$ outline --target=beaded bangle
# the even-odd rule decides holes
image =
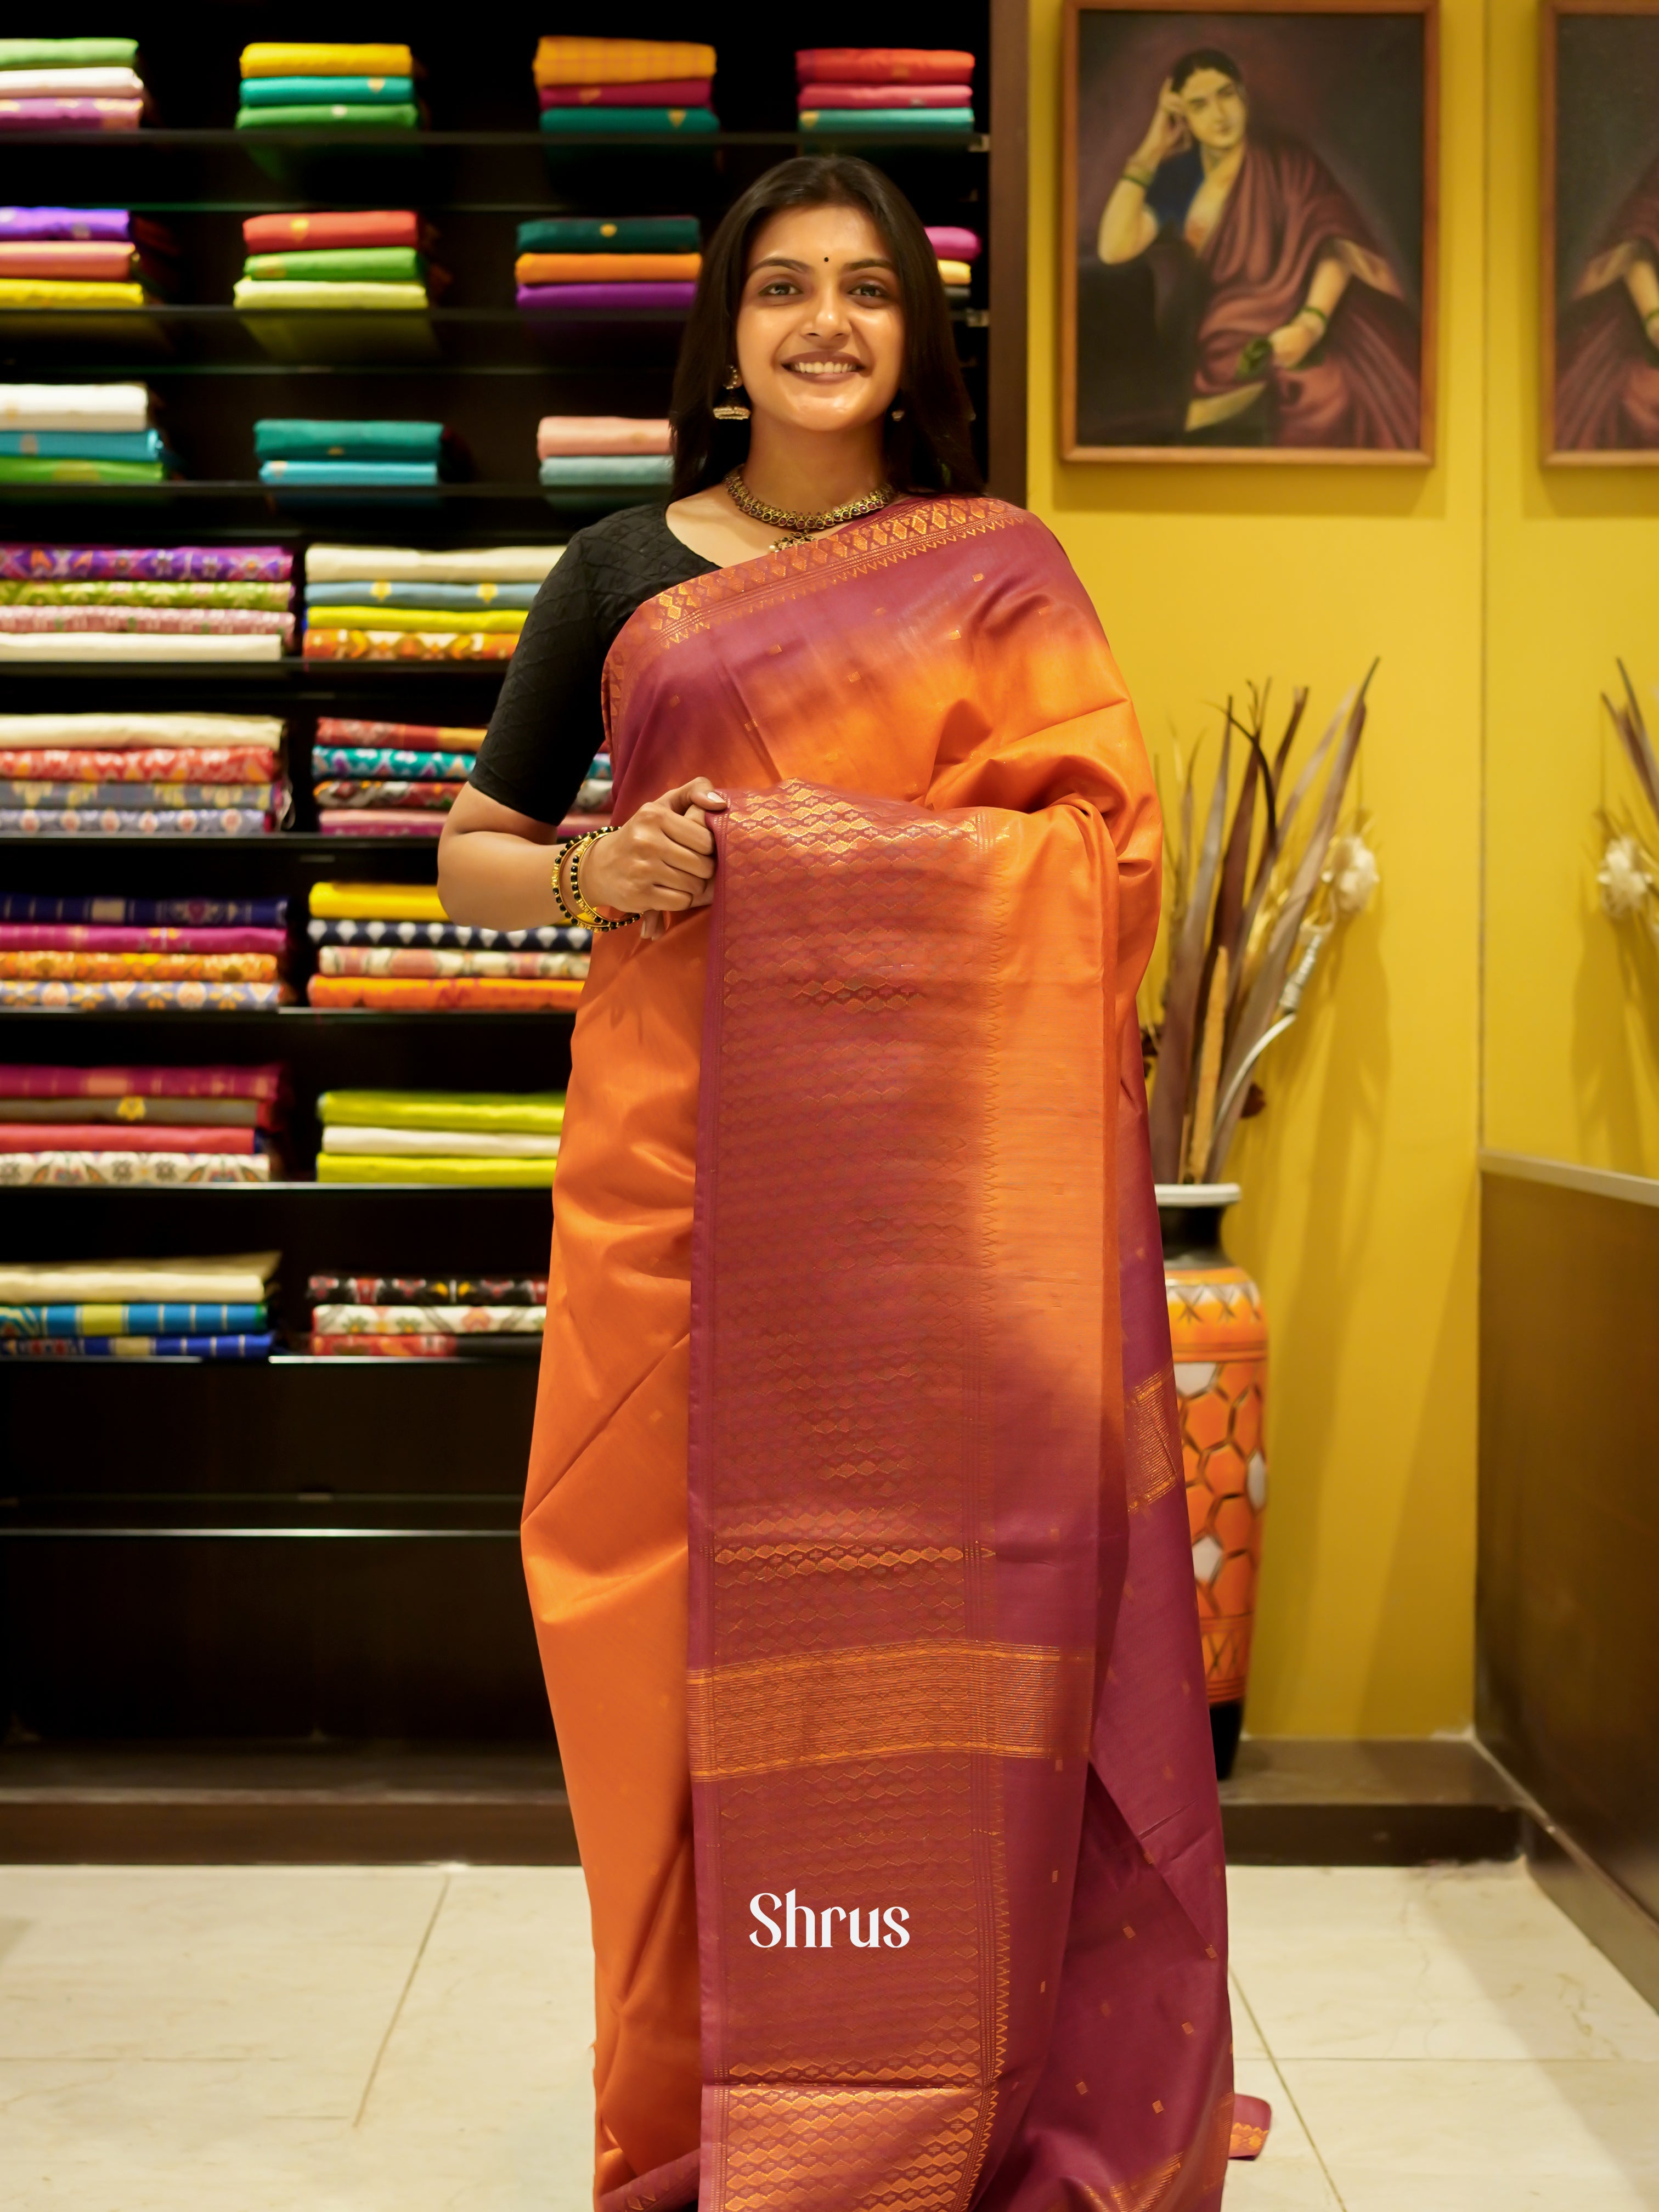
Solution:
[[[578,917],[577,925],[603,934],[619,929],[641,919],[638,913],[628,914],[616,919],[604,917],[586,898],[580,888],[580,870],[583,859],[601,837],[612,832],[610,828],[589,833],[570,842],[570,881],[572,901]]]

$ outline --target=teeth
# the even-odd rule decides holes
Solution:
[[[811,376],[846,376],[856,373],[851,365],[844,363],[799,362],[788,365],[793,372]]]

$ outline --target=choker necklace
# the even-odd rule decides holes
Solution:
[[[759,500],[748,489],[740,469],[734,469],[725,477],[725,488],[737,509],[747,517],[788,533],[779,544],[807,540],[818,533],[878,512],[893,501],[897,495],[891,486],[884,483],[872,492],[816,514],[788,511]]]

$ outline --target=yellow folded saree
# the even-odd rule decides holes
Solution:
[[[368,920],[445,921],[449,919],[434,887],[395,884],[325,881],[312,884],[309,895],[309,912],[313,917],[332,920]]]
[[[524,626],[528,611],[520,609],[442,610],[401,608],[382,605],[331,606],[320,611],[326,628],[388,631],[517,634]]]
[[[708,79],[715,74],[715,48],[702,43],[582,37],[542,36],[532,63],[537,88],[566,85],[606,85]]]
[[[240,59],[241,77],[326,76],[411,76],[416,72],[412,52],[408,45],[325,43],[256,42],[244,48]]]
[[[548,1188],[553,1184],[557,1164],[556,1158],[474,1158],[437,1156],[375,1156],[319,1153],[316,1164],[316,1180],[320,1183],[468,1184],[476,1186]]]

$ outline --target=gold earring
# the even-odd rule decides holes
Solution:
[[[895,406],[890,412],[890,420],[896,423],[902,421],[904,416],[905,410],[901,406]]]
[[[748,404],[740,400],[715,404],[712,410],[714,418],[718,421],[738,422],[750,420],[751,411]],[[723,388],[727,392],[741,391],[742,386],[741,376],[737,366],[730,366]]]

